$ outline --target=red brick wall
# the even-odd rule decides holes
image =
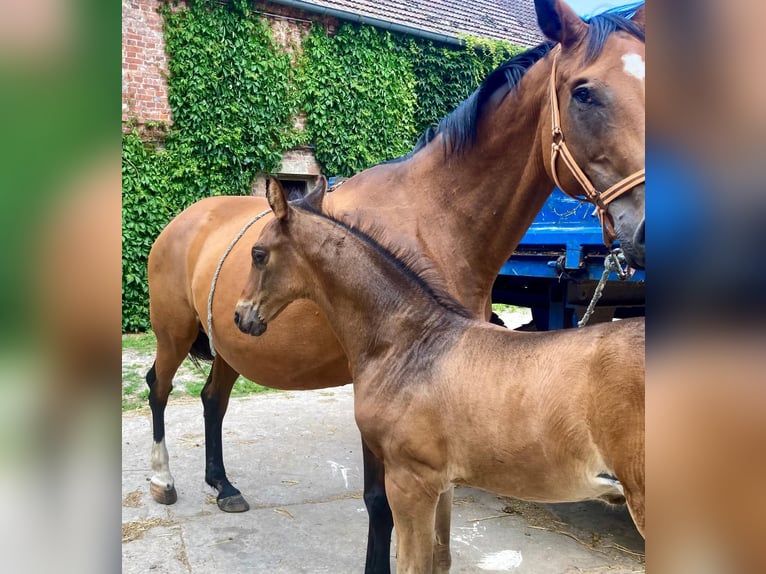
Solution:
[[[149,121],[172,122],[171,113],[167,98],[167,84],[165,78],[167,71],[167,59],[162,29],[162,17],[156,12],[160,0],[122,0],[122,122],[133,120],[139,124]]]
[[[131,123],[137,125],[143,139],[161,142],[164,138],[164,131],[156,128],[146,129],[145,122],[157,122],[172,123],[171,110],[168,103],[166,79],[168,64],[162,28],[163,20],[156,10],[162,0],[122,0],[122,112],[123,130],[127,131]],[[253,1],[254,9],[265,14],[271,24],[275,39],[291,53],[299,49],[303,38],[310,32],[311,22],[318,22],[332,33],[337,27],[339,21],[330,17],[313,14],[265,1]],[[322,171],[311,151],[305,148],[285,151],[278,176],[306,178],[311,184]],[[265,179],[257,178],[253,183],[253,193],[265,194]],[[301,127],[305,124],[305,116],[300,113],[296,119],[296,126]]]

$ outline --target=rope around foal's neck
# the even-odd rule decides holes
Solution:
[[[213,297],[219,274],[225,260],[236,244],[252,225],[266,215],[272,211],[267,209],[257,215],[245,224],[245,225],[234,238],[222,256],[214,273],[208,298],[207,313],[207,327],[210,350],[213,357],[216,358],[216,352],[214,347],[212,317],[212,311]]]

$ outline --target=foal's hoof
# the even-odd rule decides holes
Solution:
[[[167,505],[174,504],[177,500],[177,493],[175,487],[172,485],[169,487],[158,485],[150,481],[150,493],[156,502]]]
[[[241,494],[239,494],[217,499],[217,504],[220,510],[226,512],[235,513],[248,511],[250,507],[248,503]]]

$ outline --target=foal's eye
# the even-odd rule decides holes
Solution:
[[[591,89],[585,86],[580,86],[575,89],[572,95],[573,99],[582,104],[591,105],[598,103]]]
[[[268,260],[268,252],[261,247],[255,246],[252,250],[252,255],[253,263],[257,266],[262,266],[266,264]]]

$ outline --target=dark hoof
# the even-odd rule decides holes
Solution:
[[[229,497],[217,499],[217,504],[220,510],[226,512],[235,513],[248,511],[250,507],[248,503],[240,493]]]
[[[167,488],[150,482],[150,493],[156,502],[167,505],[174,504],[177,500],[177,493],[174,486]]]

